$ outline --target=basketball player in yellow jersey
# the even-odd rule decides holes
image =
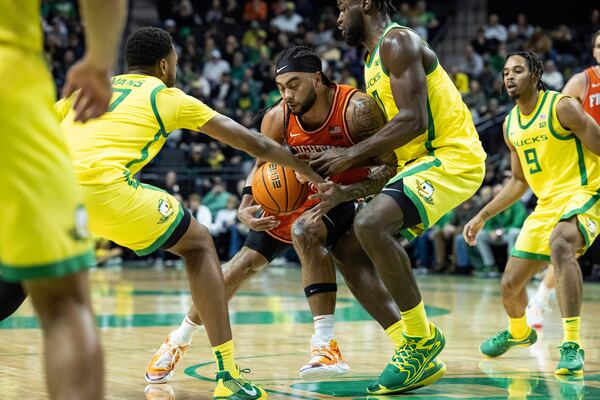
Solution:
[[[203,321],[214,352],[218,371],[214,399],[263,399],[268,397],[263,389],[242,378],[234,358],[234,349],[220,264],[209,231],[201,225],[169,194],[157,188],[140,183],[133,176],[159,152],[170,131],[181,128],[200,131],[254,156],[287,166],[307,175],[314,183],[323,181],[308,165],[296,158],[280,144],[261,134],[252,132],[228,118],[217,113],[198,100],[173,87],[176,77],[177,56],[169,33],[159,28],[141,28],[129,37],[124,51],[129,73],[113,77],[113,97],[107,113],[98,119],[82,124],[74,121],[70,98],[62,100],[55,106],[62,119],[61,125],[67,135],[67,143],[73,158],[77,180],[83,191],[85,204],[88,209],[92,233],[134,250],[139,255],[147,255],[160,248],[166,249],[182,257],[186,265],[194,307]]]
[[[584,354],[580,344],[580,315],[582,292],[582,277],[577,260],[597,237],[600,223],[600,127],[582,108],[577,100],[553,91],[545,90],[542,82],[543,64],[535,53],[519,52],[508,56],[503,72],[504,84],[509,95],[517,103],[504,122],[504,137],[511,154],[512,178],[499,194],[476,215],[464,228],[465,239],[471,246],[487,220],[516,202],[530,187],[538,199],[537,207],[525,222],[504,272],[501,285],[502,300],[509,319],[509,327],[481,344],[480,351],[490,357],[500,356],[513,346],[529,346],[537,340],[536,331],[527,325],[525,314],[527,303],[526,285],[534,274],[551,262],[555,269],[558,301],[563,319],[564,338],[560,350],[560,360],[555,370],[556,375],[583,374]]]
[[[53,83],[43,57],[42,36],[39,1],[0,0],[0,75],[2,79],[0,94],[0,124],[3,134],[0,149],[0,180],[3,202],[0,214],[0,275],[4,281],[20,283],[30,296],[44,332],[46,379],[51,399],[102,399],[104,379],[102,354],[90,301],[87,270],[95,261],[86,226],[86,216],[80,192],[77,188],[66,146],[52,107],[55,96]],[[108,78],[115,56],[126,13],[125,1],[115,0],[103,1],[81,0],[80,5],[86,31],[86,52],[82,60],[73,66],[67,77],[66,92],[78,89],[77,118],[83,121],[101,115],[107,108],[111,93]]]
[[[358,144],[347,149],[332,149],[313,157],[310,164],[325,176],[357,166],[391,149],[395,149],[399,164],[397,174],[387,185],[355,218],[354,229],[359,241],[378,271],[386,287],[398,305],[405,323],[405,344],[399,347],[377,382],[367,388],[371,394],[386,394],[410,390],[430,383],[423,374],[426,367],[443,349],[445,340],[440,330],[428,321],[420,292],[412,273],[409,258],[396,236],[400,233],[409,239],[421,234],[445,214],[472,196],[479,187],[483,179],[485,166],[485,154],[472,121],[470,113],[453,83],[439,63],[436,54],[416,33],[391,21],[389,15],[392,8],[390,0],[338,0],[337,4],[340,11],[338,23],[349,45],[364,45],[368,51],[365,68],[366,91],[379,103],[387,118],[387,123],[380,131]]]

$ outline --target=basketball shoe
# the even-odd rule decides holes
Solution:
[[[217,386],[214,391],[213,399],[242,400],[250,400],[267,399],[268,395],[262,387],[251,382],[243,378],[241,374],[238,378],[233,378],[229,371],[219,371],[216,376]],[[249,372],[249,370],[242,370],[239,372]]]
[[[416,389],[433,383],[442,377],[447,366],[437,358],[445,346],[445,339],[442,333],[434,324],[430,322],[430,330],[434,335],[429,338],[412,337],[404,335],[405,342],[398,347],[390,362],[379,377],[378,381],[370,385],[366,390],[371,394],[387,394],[400,393]]]
[[[565,342],[559,347],[560,353],[560,360],[555,370],[555,375],[579,375],[583,374],[584,360],[584,350],[580,348],[579,344],[572,342]]]
[[[300,369],[300,375],[302,379],[312,381],[333,378],[350,372],[350,368],[345,362],[342,357],[340,349],[336,340],[332,339],[327,343],[322,342],[311,345],[311,358],[309,362]]]
[[[511,348],[516,346],[523,347],[533,345],[537,340],[537,334],[535,329],[530,329],[529,335],[523,339],[517,340],[511,335],[508,329],[506,329],[498,333],[484,342],[480,346],[480,352],[484,355],[490,357],[497,357],[503,354]]]
[[[172,376],[177,363],[185,353],[189,346],[190,345],[176,345],[170,341],[170,336],[168,336],[150,361],[146,368],[145,375],[146,381],[150,383],[166,383]]]

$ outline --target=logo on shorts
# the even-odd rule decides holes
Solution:
[[[84,240],[90,237],[88,226],[88,217],[86,209],[83,205],[79,205],[76,207],[74,219],[75,221],[75,226],[70,230],[70,234],[73,239],[79,241]]]
[[[597,227],[596,223],[593,220],[589,219],[588,218],[587,225],[588,229],[592,236],[595,236]]]
[[[430,181],[426,180],[421,182],[422,181],[416,180],[417,186],[418,194],[423,198],[426,203],[430,204],[434,204],[432,197],[434,193],[435,189],[433,185]]]
[[[161,224],[165,223],[174,212],[173,208],[169,200],[167,199],[159,199],[158,206],[158,211],[162,216],[159,221],[158,223]]]

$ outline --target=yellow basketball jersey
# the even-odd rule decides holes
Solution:
[[[485,160],[486,156],[473,123],[471,115],[460,94],[447,74],[437,61],[426,71],[427,91],[428,95],[427,104],[428,118],[429,122],[427,131],[409,143],[395,150],[401,169],[407,161],[415,160],[426,155],[433,155],[441,159],[443,153],[443,162],[448,170],[457,173],[470,169],[481,164]],[[399,112],[393,97],[388,69],[384,66],[379,53],[380,44],[387,34],[393,29],[409,29],[393,22],[385,30],[378,44],[373,53],[368,55],[365,65],[365,74],[366,90],[377,102],[384,112],[388,122]]]
[[[63,99],[54,105],[61,121],[61,125],[67,136],[67,143],[73,159],[78,182],[84,185],[105,184],[124,178],[131,184],[136,184],[132,177],[156,156],[166,140],[168,133],[176,129],[187,129],[197,131],[217,113],[200,101],[175,88],[168,88],[157,78],[145,75],[124,74],[112,78],[113,94],[108,111],[101,117],[83,124],[73,121],[74,113],[71,109],[72,99]]]
[[[42,48],[42,35],[40,13],[40,0],[0,0],[0,46],[10,46],[24,48],[36,52],[41,52]]]
[[[561,125],[556,115],[556,106],[561,98],[566,97],[556,91],[540,91],[537,104],[533,112],[526,116],[521,114],[518,106],[514,107],[506,118],[506,133],[508,141],[514,146],[519,157],[525,178],[534,193],[538,198],[540,203],[546,203],[572,195],[575,191],[586,190],[596,192],[600,187],[600,158],[584,146],[578,138]]]

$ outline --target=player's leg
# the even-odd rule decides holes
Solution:
[[[234,348],[225,293],[225,288],[219,260],[209,230],[192,218],[186,231],[174,245],[170,246],[168,241],[164,247],[183,258],[186,268],[194,307],[197,311],[206,329],[207,335],[212,347],[218,369],[217,376],[217,385],[214,396],[220,398],[229,398],[229,396],[238,396],[249,399],[266,398],[266,392],[258,386],[254,385],[242,378],[234,357]],[[257,396],[249,396],[250,392]],[[237,381],[233,385],[230,381]]]
[[[27,296],[24,291],[20,283],[7,282],[1,279],[0,280],[0,321],[1,321],[7,318],[15,312],[25,300]]]
[[[584,353],[580,346],[580,326],[583,279],[577,258],[577,253],[587,245],[578,225],[579,221],[577,215],[570,218],[559,222],[555,227],[550,237],[550,247],[552,263],[555,269],[557,297],[561,312],[563,325],[563,342],[560,349],[561,359],[555,371],[556,374],[565,375],[582,374],[583,370]]]
[[[501,291],[502,301],[509,320],[509,325],[507,329],[501,331],[481,344],[480,349],[481,353],[489,357],[496,357],[502,355],[512,347],[517,346],[528,346],[536,342],[537,338],[536,332],[527,323],[525,312],[528,303],[526,287],[533,276],[542,268],[544,268],[547,262],[543,260],[529,259],[514,256],[509,258],[506,268],[502,277],[501,286]]]
[[[322,220],[315,222],[309,222],[310,211],[306,212],[296,220],[292,228],[292,239],[294,247],[300,259],[302,267],[302,278],[306,297],[313,317],[315,332],[311,339],[311,360],[300,369],[300,374],[303,379],[312,380],[329,378],[349,372],[349,367],[343,360],[337,342],[334,338],[334,315],[337,289],[334,263],[327,247],[328,235],[329,231],[335,229],[334,225],[329,230],[323,220],[328,219],[330,224],[336,224],[330,218],[334,208]],[[350,203],[349,208],[346,204],[335,207],[347,209],[353,216],[354,206]]]
[[[291,246],[272,237],[265,232],[250,231],[243,246],[237,254],[222,267],[224,278],[226,298],[228,302],[241,286],[270,263],[274,259],[286,251]],[[200,317],[193,306],[178,328],[170,333],[147,365],[145,377],[150,383],[164,383],[171,378],[177,364],[191,344],[194,335],[201,329],[202,325]]]
[[[23,284],[41,321],[44,336],[45,356],[45,366],[47,373],[47,382],[51,398],[62,399],[102,399],[104,373],[100,343],[90,302],[88,275],[86,270],[60,278],[54,279],[41,279],[25,281]]]

